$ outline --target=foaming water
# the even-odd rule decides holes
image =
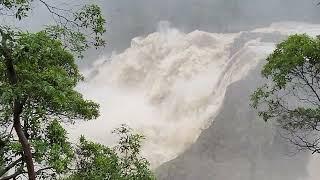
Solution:
[[[312,36],[320,32],[320,25],[308,25],[306,30],[302,28],[306,24],[287,22],[274,24],[269,27],[257,29],[252,31],[229,34],[220,34],[197,31],[186,33],[170,27],[165,23],[161,23],[160,30],[145,37],[138,37],[133,39],[130,47],[121,54],[112,55],[109,61],[100,61],[91,72],[86,82],[77,87],[85,96],[98,102],[101,106],[101,115],[100,120],[83,123],[69,130],[74,138],[83,134],[94,140],[107,144],[112,144],[114,140],[110,132],[121,124],[127,124],[145,135],[147,139],[143,148],[143,153],[151,162],[154,167],[174,158],[196,140],[203,129],[212,122],[222,103],[228,85],[242,78],[274,49],[275,43],[289,34],[312,31]]]

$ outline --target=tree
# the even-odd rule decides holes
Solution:
[[[1,77],[0,86],[1,148],[1,165],[0,178],[7,179],[13,178],[28,173],[29,179],[35,179],[36,175],[47,169],[54,169],[58,174],[63,172],[71,158],[71,148],[66,139],[66,135],[58,125],[58,121],[71,121],[75,119],[95,119],[98,115],[98,105],[90,101],[84,100],[80,94],[73,90],[75,86],[82,78],[74,61],[75,54],[82,58],[82,53],[91,46],[99,47],[105,44],[101,37],[105,30],[104,26],[105,21],[98,6],[94,5],[87,5],[74,12],[49,5],[45,0],[39,0],[53,16],[56,24],[49,26],[42,32],[33,34],[14,31],[9,27],[0,26],[1,43],[0,48],[0,71]],[[19,21],[27,16],[35,0],[6,0],[0,2],[0,11],[2,15],[14,15]],[[3,178],[6,173],[14,171],[12,175]],[[35,172],[35,162],[39,169]],[[24,168],[27,167],[27,173]]]
[[[65,180],[99,179],[126,180],[154,180],[155,178],[149,168],[149,164],[147,160],[140,157],[141,141],[145,138],[141,135],[137,134],[133,134],[131,129],[123,125],[114,131],[115,134],[119,135],[118,145],[113,148],[109,148],[100,144],[96,143],[89,142],[83,137],[80,138],[80,144],[77,149],[77,159],[76,170]]]
[[[120,137],[118,148],[110,148],[100,144],[87,141],[84,137],[80,137],[80,144],[73,144],[68,140],[67,131],[63,128],[62,123],[73,123],[77,120],[89,120],[97,118],[99,114],[99,105],[91,101],[83,99],[82,95],[74,89],[78,82],[84,80],[75,62],[75,57],[81,58],[84,51],[90,47],[100,47],[106,43],[101,37],[105,31],[105,21],[98,5],[86,5],[75,11],[68,10],[50,5],[44,0],[37,1],[43,4],[56,22],[52,26],[46,26],[44,30],[37,33],[22,32],[14,29],[14,27],[0,26],[0,142],[0,180],[13,179],[25,176],[32,180],[36,179],[55,179],[59,178],[66,179],[154,179],[149,167],[149,163],[139,155],[143,136],[136,134],[132,134],[128,127],[123,126],[115,131]],[[19,21],[27,17],[32,5],[36,0],[6,0],[0,2],[0,11],[2,15],[14,15]]]
[[[2,41],[0,49],[1,54],[0,63],[0,92],[1,96],[0,103],[1,110],[0,113],[1,121],[2,139],[5,143],[7,149],[4,153],[6,157],[6,168],[1,172],[1,176],[13,168],[20,167],[16,171],[14,175],[19,175],[25,173],[22,167],[27,166],[29,178],[34,180],[36,175],[42,171],[42,167],[53,169],[58,173],[65,171],[67,166],[71,159],[71,145],[67,141],[66,133],[59,127],[59,122],[71,122],[77,119],[95,119],[98,115],[98,105],[90,101],[84,100],[81,94],[73,89],[82,78],[76,65],[72,54],[64,48],[61,42],[52,38],[44,31],[35,34],[25,33],[15,33],[7,30],[6,33],[2,27],[1,32]],[[40,167],[35,171],[35,163]],[[16,136],[10,128],[15,130]]]
[[[320,39],[303,34],[301,35],[292,35],[286,40],[278,44],[274,52],[267,58],[267,62],[264,66],[262,72],[263,77],[268,79],[267,83],[263,86],[257,89],[253,94],[251,98],[253,107],[259,110],[259,115],[266,121],[272,120],[284,130],[284,137],[297,146],[299,150],[310,150],[314,153],[320,153],[320,139],[319,135],[320,127],[320,70]]]

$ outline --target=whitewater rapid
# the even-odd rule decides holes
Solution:
[[[274,49],[276,43],[290,34],[297,33],[307,33],[311,35],[320,34],[320,26],[309,24],[292,22],[274,23],[267,28],[261,28],[250,31],[228,34],[221,34],[198,31],[185,33],[171,27],[166,23],[161,23],[158,31],[143,37],[138,37],[133,39],[130,47],[121,53],[102,58],[95,63],[95,67],[86,71],[87,79],[85,83],[79,85],[78,90],[84,94],[86,98],[93,99],[101,105],[101,116],[98,120],[78,124],[70,129],[71,137],[77,137],[81,134],[99,142],[110,145],[114,143],[114,137],[110,132],[121,124],[126,124],[147,137],[143,147],[143,153],[151,162],[154,168],[162,163],[173,159],[195,141],[203,129],[207,127],[213,120],[222,104],[227,87],[232,83],[241,79]]]

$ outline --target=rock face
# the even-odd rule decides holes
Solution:
[[[233,84],[228,87],[223,105],[213,124],[201,134],[197,141],[184,153],[173,160],[161,166],[157,170],[157,175],[159,180],[300,180],[307,177],[307,165],[309,161],[308,155],[304,153],[300,153],[293,156],[289,153],[295,150],[276,133],[276,128],[272,128],[270,123],[265,123],[257,117],[256,113],[249,106],[249,96],[253,91],[261,82],[260,74],[261,64],[256,69],[251,72],[246,78]]]

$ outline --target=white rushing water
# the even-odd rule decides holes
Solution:
[[[101,104],[101,116],[97,121],[86,122],[74,127],[70,131],[73,137],[77,137],[82,134],[101,143],[110,144],[114,142],[111,130],[122,124],[126,124],[144,134],[147,138],[143,148],[143,153],[152,163],[154,167],[174,158],[196,140],[203,128],[212,122],[222,103],[228,85],[242,78],[274,49],[275,43],[286,35],[294,33],[308,33],[312,35],[320,34],[320,26],[308,24],[289,22],[277,23],[265,28],[260,28],[252,31],[229,34],[220,34],[197,31],[185,33],[170,27],[165,23],[161,23],[159,31],[146,36],[133,39],[130,47],[122,53],[111,56],[110,61],[98,61],[95,68],[89,71],[88,81],[82,84],[78,88],[87,98],[92,99]]]

